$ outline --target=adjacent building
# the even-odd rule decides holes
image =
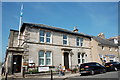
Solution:
[[[23,67],[27,67],[31,65],[33,65],[37,67],[45,67],[54,68],[58,66],[60,64],[62,64],[62,66],[65,66],[65,69],[71,69],[75,66],[79,64],[80,64],[93,61],[96,62],[103,63],[103,61],[117,61],[118,59],[118,46],[104,38],[86,35],[87,34],[78,33],[78,29],[75,28],[73,31],[71,31],[59,28],[41,24],[23,23],[21,27],[20,32],[19,41],[18,39],[19,31],[15,30],[10,30],[9,40],[8,44],[8,48],[6,51],[6,58],[5,60],[6,70],[9,74],[13,74],[18,72],[22,73],[23,69]]]
[[[117,44],[113,43],[114,42],[107,40],[109,39],[106,39],[104,34],[103,33],[99,33],[101,34],[98,34],[97,38],[96,36],[91,36],[92,40],[91,39],[92,53],[93,58],[92,56],[93,61],[97,61],[102,64],[104,64],[106,62],[115,61],[119,61],[118,46]]]

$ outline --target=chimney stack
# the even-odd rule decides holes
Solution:
[[[103,33],[99,33],[98,36],[99,37],[104,38],[105,40],[105,35]]]
[[[78,32],[78,30],[75,25],[73,32]]]

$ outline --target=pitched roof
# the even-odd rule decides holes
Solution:
[[[110,41],[106,39],[101,38],[97,36],[98,37],[92,36],[91,35],[92,38],[98,42],[99,42],[99,44],[106,46],[117,47],[118,45],[113,43],[113,42]]]
[[[25,28],[25,26],[33,27],[38,28],[46,29],[54,31],[67,33],[70,34],[82,36],[87,37],[91,39],[91,37],[85,34],[83,34],[71,31],[64,29],[50,26],[43,24],[39,24],[27,23],[23,23],[22,27],[21,28],[21,32],[23,32]]]

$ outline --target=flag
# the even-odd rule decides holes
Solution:
[[[23,14],[23,3],[21,6],[21,11],[20,15],[22,18]]]

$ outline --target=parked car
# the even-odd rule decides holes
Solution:
[[[96,62],[91,62],[87,63],[84,63],[80,65],[80,73],[81,75],[85,74],[89,74],[94,75],[96,73],[105,73],[106,72],[106,68],[100,64]]]
[[[120,63],[118,62],[107,62],[109,63],[105,63],[106,70],[109,71],[115,71],[120,70]]]

